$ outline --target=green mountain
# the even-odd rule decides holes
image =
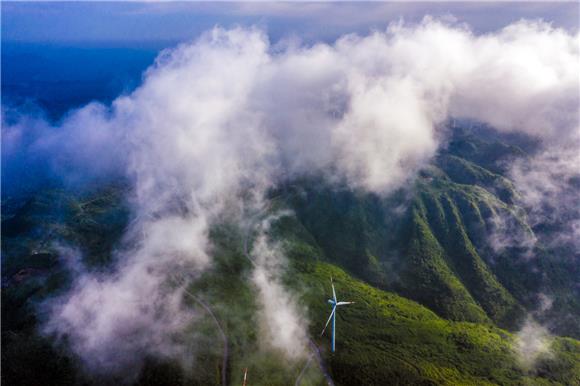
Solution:
[[[255,235],[226,222],[212,229],[214,266],[189,285],[184,302],[204,315],[195,326],[204,338],[196,342],[200,353],[191,372],[170,361],[151,357],[134,383],[142,385],[221,384],[224,373],[229,384],[240,384],[247,367],[250,385],[323,384],[328,376],[338,385],[580,385],[580,290],[576,285],[580,268],[572,256],[558,253],[539,243],[529,246],[499,241],[533,239],[540,230],[530,226],[516,189],[505,173],[505,164],[515,157],[526,157],[527,147],[468,132],[457,132],[446,149],[410,185],[385,197],[346,188],[317,176],[288,182],[271,192],[271,214],[289,208],[294,215],[280,217],[269,230],[269,237],[282,244],[289,261],[282,280],[298,297],[310,320],[311,358],[289,364],[279,352],[259,346],[258,306],[250,279],[252,265],[245,254]],[[80,362],[63,347],[38,334],[41,301],[68,289],[72,276],[58,257],[57,243],[79,247],[90,269],[107,272],[114,263],[111,252],[119,243],[129,220],[124,186],[110,186],[85,192],[45,190],[25,199],[2,199],[2,383],[8,385],[36,385],[41,378],[46,385],[87,384],[118,384],[122,380],[97,378],[84,372]],[[519,360],[516,334],[531,314],[554,334],[547,351],[540,352],[532,366]],[[318,336],[330,310],[326,301],[332,276],[341,297],[357,303],[340,310],[337,321],[337,353],[329,352],[329,338]],[[226,334],[228,348],[225,369],[222,338],[199,298],[212,308]],[[554,300],[549,310],[542,309],[540,293]]]

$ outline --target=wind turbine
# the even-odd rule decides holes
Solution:
[[[355,302],[342,302],[344,301],[339,302],[337,299],[335,289],[333,283],[331,276],[331,283],[333,295],[333,299],[328,299],[328,303],[330,303],[333,308],[324,328],[321,333],[321,337],[323,335],[327,327],[332,319],[332,352],[336,351],[335,350],[335,331],[336,311],[337,307],[344,305],[352,304]]]

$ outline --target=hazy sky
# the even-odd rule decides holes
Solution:
[[[31,2],[2,2],[2,38],[3,42],[82,43],[88,42],[127,45],[143,45],[162,46],[196,37],[203,31],[216,25],[227,27],[234,25],[258,25],[267,30],[271,39],[275,41],[282,37],[295,35],[306,41],[317,40],[333,40],[340,35],[349,32],[365,33],[374,28],[382,28],[394,20],[419,21],[426,15],[453,17],[470,25],[477,34],[495,30],[521,18],[542,19],[562,28],[577,30],[579,23],[579,2],[513,2],[436,2],[354,3],[350,2],[334,3],[274,3],[264,2],[242,3],[145,3]]]

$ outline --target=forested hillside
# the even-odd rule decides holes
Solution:
[[[249,279],[253,262],[248,253],[258,234],[251,224],[243,227],[225,221],[211,230],[213,265],[199,277],[189,277],[185,271],[174,274],[168,286],[188,283],[183,298],[185,305],[199,311],[195,326],[178,337],[195,345],[195,357],[186,366],[161,358],[150,358],[132,382],[139,385],[214,384],[241,384],[244,371],[247,367],[250,385],[323,384],[330,378],[338,385],[549,385],[580,385],[580,267],[573,251],[566,253],[541,243],[542,224],[531,224],[507,169],[513,160],[528,157],[534,144],[458,129],[446,149],[403,188],[384,196],[356,191],[318,175],[291,181],[271,190],[269,211],[257,214],[253,223],[277,214],[266,234],[280,245],[288,261],[283,271],[283,284],[295,294],[309,324],[310,353],[290,366],[281,355],[259,346],[256,291]],[[50,186],[22,197],[4,197],[2,203],[2,383],[8,385],[36,385],[40,378],[47,384],[118,384],[119,379],[90,375],[62,341],[56,342],[39,331],[46,316],[43,304],[69,287],[74,275],[74,256],[80,255],[87,269],[105,274],[113,270],[115,255],[111,252],[120,246],[129,221],[126,185],[119,184],[74,191]],[[519,333],[531,317],[553,334],[531,363],[524,361],[518,351]],[[329,351],[329,336],[319,337],[330,310],[325,300],[331,295],[329,278],[333,277],[340,299],[357,302],[338,313],[336,354]]]

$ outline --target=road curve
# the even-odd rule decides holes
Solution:
[[[185,279],[182,275],[181,281],[184,286],[184,294],[196,302],[210,315],[214,322],[222,338],[224,349],[223,347],[222,370],[222,386],[227,386],[227,366],[229,354],[229,344],[227,336],[224,331],[221,324],[209,305],[205,302],[202,299],[186,289],[185,288]]]

